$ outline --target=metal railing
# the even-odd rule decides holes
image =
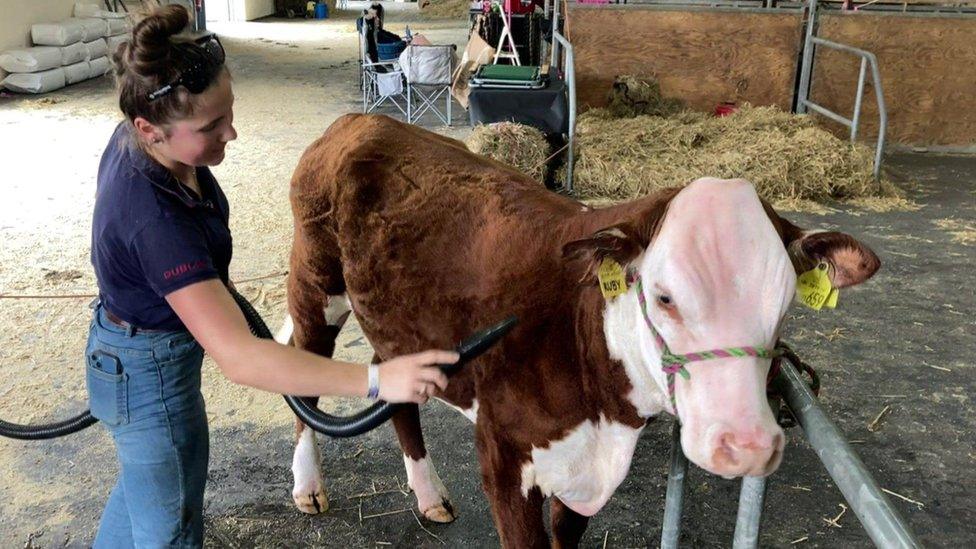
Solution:
[[[774,380],[774,387],[781,395],[804,432],[809,443],[842,493],[864,528],[878,548],[916,548],[921,547],[914,534],[892,504],[838,428],[830,420],[814,395],[797,370],[799,364],[794,365],[790,359],[782,362],[780,375]]]
[[[846,126],[850,129],[850,141],[855,142],[858,133],[867,69],[870,65],[872,83],[875,93],[880,120],[874,160],[873,176],[879,178],[883,155],[888,118],[877,59],[874,54],[865,50],[817,37],[816,34],[817,0],[808,0],[808,15],[796,109],[797,113],[805,113],[808,109]],[[850,119],[832,111],[810,100],[812,85],[816,46],[822,46],[849,53],[860,57],[861,61],[853,115]]]
[[[550,66],[550,70],[559,69],[563,72],[568,91],[568,144],[566,180],[564,191],[569,194],[573,193],[575,150],[575,132],[577,108],[574,53],[572,45],[557,29],[559,17],[559,2],[556,2],[554,12],[552,37],[553,36]],[[562,57],[559,52],[563,52]]]
[[[807,384],[799,373],[799,359],[791,351],[784,356],[781,365],[781,373],[774,379],[773,388],[782,398],[802,429],[809,443],[876,546],[880,548],[920,548],[919,543],[914,534],[883,492],[838,428],[831,422]],[[671,465],[667,486],[661,544],[661,549],[676,549],[681,528],[680,524],[684,494],[684,480],[687,475],[688,461],[681,448],[679,423],[675,421],[672,433]],[[742,549],[758,547],[761,519],[766,488],[766,477],[744,477],[740,490],[739,505],[732,547]]]

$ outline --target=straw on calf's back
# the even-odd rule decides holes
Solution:
[[[615,207],[596,210],[550,192],[511,168],[471,153],[456,141],[380,116],[350,115],[338,119],[304,154],[291,183],[296,226],[289,282],[289,308],[295,323],[295,344],[330,356],[341,321],[337,305],[347,299],[381,360],[431,347],[450,348],[470,332],[514,313],[521,324],[498,346],[457,375],[440,398],[465,413],[474,422],[483,479],[503,546],[548,546],[540,504],[551,495],[554,537],[562,545],[577,544],[588,517],[600,509],[626,475],[637,438],[648,418],[669,409],[658,349],[646,345],[635,290],[605,301],[592,279],[595,268],[607,256],[644,277],[648,289],[669,282],[679,308],[651,313],[676,353],[734,345],[770,345],[771,341],[738,341],[691,348],[683,319],[722,337],[693,307],[695,288],[674,283],[691,278],[670,259],[697,245],[669,235],[688,221],[685,208],[712,207],[699,234],[732,239],[744,257],[779,276],[747,287],[770,315],[752,323],[773,335],[793,289],[793,267],[785,245],[790,244],[799,263],[812,261],[803,251],[813,243],[822,259],[841,258],[834,272],[852,274],[846,282],[855,284],[873,273],[870,251],[841,233],[806,234],[761,203],[747,182],[706,180]],[[689,365],[694,381],[677,389],[678,412],[687,427],[686,452],[693,461],[720,474],[738,475],[775,467],[783,440],[765,405],[764,389],[751,383],[769,364],[735,357],[709,366]],[[426,453],[415,406],[393,417],[411,484],[425,517],[449,522],[457,514]],[[295,501],[304,510],[324,492],[320,477],[296,465]],[[728,409],[702,408],[709,376],[724,376],[722,397],[732,400]],[[319,462],[307,458],[309,433],[299,423],[295,464]],[[683,249],[661,259],[654,254],[677,242]],[[769,218],[769,223],[736,220],[739,213]],[[718,315],[751,316],[733,308]],[[853,252],[842,257],[833,251],[840,246]],[[657,276],[665,266],[673,276]],[[719,220],[732,226],[712,227]]]

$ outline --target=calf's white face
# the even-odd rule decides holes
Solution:
[[[587,259],[586,268],[593,274],[604,259],[611,257],[641,279],[649,319],[672,353],[679,355],[738,347],[773,348],[795,292],[797,274],[825,262],[832,287],[841,289],[868,280],[880,267],[880,261],[872,250],[849,235],[833,231],[803,231],[765,207],[748,181],[703,178],[680,190],[666,204],[659,199],[614,225],[563,246],[563,256],[572,260]],[[703,360],[684,365],[691,379],[674,376],[676,411],[670,405],[667,375],[662,369],[662,348],[645,321],[638,297],[638,284],[631,284],[624,294],[606,300],[602,327],[610,357],[620,361],[632,385],[629,393],[621,396],[631,402],[643,418],[668,410],[677,414],[682,424],[682,448],[689,459],[706,470],[727,477],[768,475],[778,467],[785,439],[773,417],[765,396],[766,378],[772,362],[768,358],[742,357]]]
[[[643,282],[649,317],[674,354],[747,346],[773,348],[780,328],[795,291],[796,275],[783,241],[773,226],[752,186],[744,180],[701,179],[685,188],[673,198],[652,246],[635,262]],[[688,458],[705,469],[721,476],[766,475],[777,469],[785,439],[771,412],[764,392],[771,360],[739,357],[688,363],[689,380],[675,375],[676,412],[682,423],[682,446]],[[629,314],[638,316],[637,344],[644,362],[662,393],[667,394],[666,374],[661,370],[661,352],[638,307]]]

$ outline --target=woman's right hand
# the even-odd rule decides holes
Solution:
[[[415,354],[404,355],[379,364],[379,398],[387,402],[396,403],[409,402],[423,404],[439,390],[444,391],[448,384],[447,376],[436,366],[440,364],[453,364],[459,360],[459,356],[455,351],[430,350]]]

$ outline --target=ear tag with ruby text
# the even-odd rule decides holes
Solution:
[[[796,292],[801,303],[815,310],[819,310],[826,305],[831,308],[835,306],[839,292],[831,284],[828,273],[828,267],[825,262],[821,262],[815,268],[801,274],[797,279]]]
[[[627,292],[627,287],[626,281],[623,269],[619,263],[609,257],[603,259],[598,271],[598,278],[601,291],[605,299],[609,299]]]

